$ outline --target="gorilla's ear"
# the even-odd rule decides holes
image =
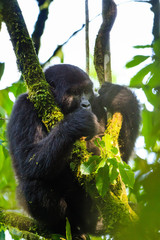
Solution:
[[[56,91],[56,90],[55,86],[51,86],[50,84],[50,89],[53,94],[54,96]]]
[[[48,75],[50,74],[45,74],[46,81],[48,82],[51,87],[51,91],[52,89],[54,91],[56,87],[54,81],[53,80],[53,76]]]

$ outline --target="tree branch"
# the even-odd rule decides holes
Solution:
[[[36,236],[38,235],[43,237],[52,239],[52,234],[47,231],[46,230],[45,226],[40,225],[38,222],[31,218],[25,216],[18,213],[13,212],[4,210],[0,210],[0,223],[3,225],[7,226],[8,228],[12,227],[17,229],[22,232],[21,238],[36,240],[40,238]]]
[[[67,44],[72,37],[73,37],[81,31],[83,30],[83,28],[87,25],[83,24],[81,28],[72,33],[72,34],[65,42],[60,45],[58,45],[56,49],[55,49],[53,53],[45,63],[41,64],[42,68],[43,67],[48,63],[50,62],[52,58],[56,56],[59,50],[61,50],[63,46]],[[94,18],[89,21],[90,22],[91,22],[101,14],[99,14]]]
[[[151,0],[150,3],[152,5],[151,10],[152,11],[154,15],[153,22],[153,28],[152,32],[154,37],[154,41],[157,41],[155,40],[159,39],[160,35],[160,17],[159,12],[160,8],[160,4],[159,0]]]
[[[43,34],[45,26],[45,23],[48,18],[49,9],[50,3],[54,0],[46,0],[44,1],[40,1],[39,4],[39,8],[40,10],[38,18],[36,22],[34,32],[32,33],[32,37],[34,44],[37,55],[38,54],[40,47],[40,41],[41,37]]]
[[[85,186],[86,190],[90,195],[93,201],[99,210],[99,216],[102,216],[99,220],[99,224],[97,226],[97,234],[110,234],[117,239],[121,236],[121,232],[128,226],[133,224],[137,222],[138,218],[135,212],[131,208],[129,204],[127,195],[125,185],[122,180],[120,175],[118,176],[115,184],[111,184],[107,193],[104,197],[101,197],[98,192],[96,186],[96,180],[94,174],[90,177],[83,175],[79,173],[79,166],[77,172],[77,176],[80,182]],[[123,119],[121,113],[115,113],[112,118],[109,122],[105,135],[107,139],[107,144],[113,146],[119,149],[118,144],[118,140],[119,134],[122,124]],[[110,153],[108,147],[106,159],[114,158],[113,153]],[[120,157],[120,152],[119,155]]]
[[[100,84],[101,84],[105,81],[107,81],[111,82],[112,77],[111,76],[111,70],[110,61],[111,63],[110,56],[110,40],[109,38],[111,29],[113,25],[114,21],[116,17],[116,13],[117,11],[115,3],[111,0],[103,0],[102,3],[103,10],[102,14],[103,18],[103,21],[99,30],[96,40],[94,54],[94,61],[95,67]]]
[[[64,117],[54,102],[53,94],[51,94],[49,84],[46,82],[44,74],[40,65],[31,39],[29,35],[20,9],[18,4],[16,0],[1,0],[2,5],[3,7],[2,11],[3,19],[6,24],[13,45],[14,51],[16,55],[18,67],[21,72],[23,76],[29,92],[29,99],[34,103],[35,107],[38,111],[39,114],[42,118],[43,123],[45,124],[48,130],[59,121]],[[47,107],[47,112],[46,110]]]
[[[88,4],[88,0],[85,0],[85,26],[86,24],[85,29],[85,39],[86,41],[85,40],[86,48],[86,71],[89,75],[89,13]]]
[[[65,42],[60,45],[58,45],[56,49],[54,51],[51,57],[49,57],[47,61],[45,63],[41,64],[43,68],[47,63],[49,63],[50,62],[52,58],[56,56],[58,52],[59,51],[63,48],[62,47],[66,45],[72,37],[73,37],[85,27],[85,24],[83,24],[81,28],[75,31]]]

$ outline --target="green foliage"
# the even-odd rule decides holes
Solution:
[[[0,232],[0,240],[5,240],[5,234],[3,230]]]
[[[8,208],[14,208],[15,206],[15,183],[9,155],[8,150],[6,136],[6,119],[7,113],[4,108],[3,109],[0,105],[0,206],[7,209]],[[8,109],[9,111],[9,106],[6,101],[7,108],[6,106],[7,111]],[[0,99],[2,95],[1,96],[2,91],[0,91]],[[3,93],[3,97],[5,95],[7,95]],[[3,104],[3,107],[5,107],[5,104]]]
[[[4,72],[5,63],[4,65],[4,63],[0,63],[0,81]]]
[[[159,124],[160,116],[160,112],[156,110],[152,112],[148,111],[149,110],[144,109],[142,113],[143,125],[142,131],[142,135],[143,135],[145,139],[145,143],[146,149],[153,151],[158,152],[160,149],[156,148],[159,146],[160,136],[160,122]]]
[[[80,169],[81,173],[87,175],[89,175],[95,172],[97,169],[101,161],[101,158],[99,156],[93,155],[95,156],[92,156],[88,159],[89,160],[81,164]]]
[[[134,159],[133,170],[136,171],[134,188],[130,190],[129,196],[129,200],[135,203],[140,214],[139,213],[140,218],[138,224],[134,227],[130,229],[125,233],[123,233],[123,239],[129,239],[133,240],[138,239],[160,239],[160,223],[159,219],[160,213],[160,207],[159,203],[160,197],[160,190],[159,186],[160,180],[160,38],[151,45],[143,46],[136,46],[137,49],[142,48],[146,48],[150,47],[153,51],[153,56],[150,56],[150,63],[145,65],[131,80],[130,87],[139,88],[143,90],[149,103],[153,106],[153,110],[148,110],[144,104],[142,114],[142,123],[141,134],[144,138],[145,142],[145,146],[146,153],[148,153],[147,157],[143,159],[138,156]],[[131,62],[127,64],[127,67],[131,67],[138,66],[141,62],[135,57]],[[145,64],[145,60],[149,59],[148,56],[145,56],[140,59],[144,59]]]
[[[23,81],[22,82],[21,80],[17,82],[12,84],[10,87],[8,87],[9,92],[13,93],[16,99],[20,94],[27,92],[25,91],[27,90],[25,85]]]
[[[72,240],[71,228],[68,218],[66,218],[66,240]]]
[[[152,45],[136,45],[138,46],[134,46],[134,48],[139,49],[152,48]]]
[[[118,163],[118,167],[120,174],[122,178],[122,180],[125,184],[127,186],[131,188],[133,188],[135,180],[134,178],[134,174],[129,165],[124,162],[122,163]]]
[[[130,68],[138,65],[143,62],[151,56],[149,56],[138,55],[134,57],[132,61],[128,62],[126,65],[127,68]]]
[[[99,193],[102,197],[104,197],[109,189],[109,167],[106,163],[103,167],[99,168],[95,177],[96,183],[96,187]]]
[[[9,153],[8,150],[8,144],[7,140],[6,131],[7,124],[13,105],[13,103],[9,96],[9,93],[11,93],[16,97],[20,94],[26,90],[26,89],[23,82],[18,82],[13,84],[12,85],[12,86],[2,90],[0,90],[0,207],[2,207],[5,209],[12,209],[17,208],[16,198],[15,195],[15,191],[16,185],[13,171]]]
[[[95,141],[95,145],[99,147],[100,151],[100,156],[92,155],[94,156],[89,157],[89,159],[81,164],[80,168],[81,174],[88,175],[89,175],[93,174],[95,177],[96,187],[99,193],[102,197],[104,197],[109,189],[110,184],[111,184],[115,183],[119,173],[121,177],[126,186],[133,188],[134,184],[134,174],[129,165],[128,165],[124,162],[121,161],[120,154],[118,148],[114,147],[112,143],[112,140],[110,135],[106,133],[102,138],[101,141],[98,137]]]
[[[146,149],[150,152],[156,152],[157,156],[157,160],[160,156],[160,149],[159,145],[160,139],[160,123],[159,125],[160,113],[159,111],[160,107],[160,82],[159,78],[160,74],[160,39],[156,40],[151,46],[147,45],[148,46],[138,46],[135,48],[141,48],[152,47],[154,54],[154,55],[149,58],[153,60],[150,63],[146,65],[132,78],[130,83],[130,87],[139,88],[141,88],[145,94],[148,101],[153,107],[153,111],[151,111],[147,110],[145,106],[144,106],[142,114],[142,121],[143,125],[142,130],[142,135],[144,136]],[[150,57],[149,56],[135,56],[133,60],[129,62],[126,66],[129,67],[133,67],[138,65]]]

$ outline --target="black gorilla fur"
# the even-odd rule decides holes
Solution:
[[[71,227],[73,233],[95,233],[98,219],[98,211],[89,196],[75,178],[67,160],[71,152],[74,143],[83,136],[87,137],[87,144],[88,150],[97,154],[97,149],[93,145],[91,138],[104,132],[107,121],[107,115],[106,108],[110,113],[119,112],[123,115],[123,123],[119,138],[120,149],[123,161],[127,161],[131,155],[138,132],[140,117],[139,106],[136,98],[130,90],[125,87],[105,82],[99,91],[99,96],[95,96],[92,89],[92,83],[87,74],[77,67],[66,64],[60,64],[48,68],[45,73],[46,79],[50,85],[56,102],[64,114],[64,119],[59,123],[48,133],[45,127],[34,108],[33,104],[29,101],[27,93],[20,96],[14,106],[8,126],[8,134],[10,150],[16,175],[19,183],[18,190],[18,197],[21,203],[31,216],[46,225],[52,232],[65,234],[65,227],[66,217],[68,217]],[[80,99],[83,92],[89,96],[92,111],[88,111],[80,106]]]

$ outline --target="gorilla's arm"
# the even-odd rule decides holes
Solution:
[[[135,96],[128,88],[118,85],[107,82],[103,84],[103,85],[99,91],[100,96],[99,97],[100,102],[103,106],[107,108],[107,111],[111,112],[113,115],[115,112],[119,112],[122,114],[123,118],[122,128],[121,129],[119,139],[120,150],[122,155],[122,160],[127,161],[130,156],[133,149],[136,138],[138,134],[140,119],[140,108],[137,100]]]
[[[41,121],[38,117],[33,105],[27,98],[28,94],[23,94],[18,99],[14,106],[8,126],[8,134],[10,145],[10,150],[17,175],[24,178],[27,176],[27,179],[42,178],[47,178],[47,176],[56,176],[62,171],[66,164],[66,159],[69,153],[71,152],[73,144],[76,140],[83,136],[87,136],[92,137],[95,133],[95,122],[94,115],[87,111],[82,109],[78,109],[74,112],[65,116],[64,120],[62,121],[53,128],[49,134],[47,132],[45,127]]]

